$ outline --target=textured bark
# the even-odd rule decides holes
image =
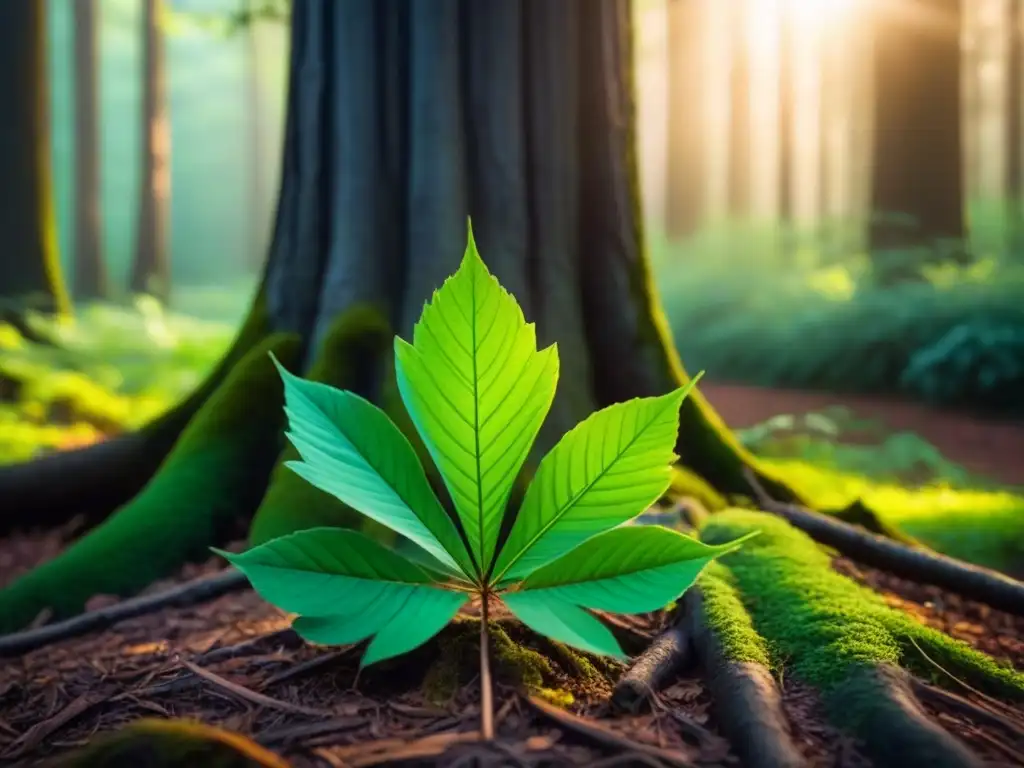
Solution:
[[[171,281],[168,248],[168,210],[170,190],[170,126],[166,111],[166,93],[163,34],[160,28],[161,0],[144,0],[142,8],[143,55],[141,133],[141,174],[139,190],[139,202],[134,261],[130,281],[131,291],[153,295],[165,302],[169,298]]]
[[[4,252],[0,259],[0,299],[15,298],[28,301],[35,307],[47,310],[67,311],[69,306],[60,270],[51,177],[50,152],[49,96],[46,69],[46,27],[45,4],[36,0],[9,0],[0,4],[0,115],[0,204],[0,230],[4,237]]]
[[[896,8],[882,8],[876,15],[874,71],[875,112],[872,199],[872,210],[876,218],[871,227],[870,246],[872,251],[904,248],[945,239],[962,240],[965,234],[962,168],[960,46],[961,0],[929,0],[920,3],[916,15]],[[885,219],[893,215],[909,218],[909,225]],[[898,272],[892,279],[908,277]],[[927,24],[920,20],[927,11]]]
[[[74,54],[73,59],[75,91],[75,185],[74,204],[75,208],[73,292],[76,299],[102,299],[108,295],[108,282],[103,255],[101,205],[99,129],[99,102],[97,88],[97,37],[98,33],[96,0],[77,0],[73,3],[74,19]]]
[[[704,165],[707,152],[702,94],[707,76],[703,69],[705,41],[707,37],[704,0],[669,0],[667,9],[668,23],[667,164],[665,206],[665,226],[669,239],[680,239],[694,233],[702,222],[705,208],[704,192],[706,175]]]

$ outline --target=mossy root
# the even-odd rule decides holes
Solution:
[[[693,658],[691,639],[684,622],[678,619],[670,628],[656,637],[616,682],[611,699],[613,706],[621,710],[633,713],[639,712],[643,705],[675,675],[689,665]]]
[[[27,462],[0,467],[0,499],[4,500],[4,512],[0,517],[0,536],[16,528],[54,527],[80,515],[89,524],[101,521],[139,493],[157,470],[190,420],[246,353],[268,334],[268,322],[262,294],[257,295],[249,315],[228,352],[216,367],[190,396],[163,415],[139,430],[84,448],[52,454]]]
[[[785,715],[780,691],[769,669],[769,659],[762,640],[753,627],[735,592],[719,568],[701,577],[700,585],[691,588],[684,597],[683,602],[687,630],[713,700],[719,726],[744,765],[753,768],[798,768],[807,764],[793,741],[789,723]]]
[[[190,768],[289,768],[289,764],[278,756],[239,734],[190,721],[146,719],[128,725],[114,733],[97,737],[93,742],[68,755],[49,762],[49,768]]]
[[[231,524],[252,514],[264,491],[272,464],[279,452],[283,416],[281,382],[268,353],[273,352],[284,365],[294,365],[302,349],[297,337],[275,334],[251,350],[190,422],[156,475],[135,498],[53,560],[34,569],[0,592],[0,631],[7,632],[22,628],[47,609],[58,619],[79,612],[90,597],[97,594],[129,595],[172,572],[187,560],[201,558]]]
[[[294,447],[288,442],[274,467],[267,492],[255,514],[249,532],[250,543],[254,545],[300,530],[321,526],[356,528],[368,527],[369,520],[334,497],[318,489],[286,467],[286,463],[300,458]],[[387,322],[377,310],[365,306],[352,308],[336,320],[325,337],[306,378],[342,389],[353,389],[366,361],[378,359],[391,347],[393,337]]]
[[[820,689],[831,720],[863,741],[868,755],[878,766],[906,766],[906,755],[913,754],[917,765],[975,765],[969,751],[951,736],[922,722],[921,710],[896,671],[902,666],[927,674],[932,670],[914,649],[913,641],[942,649],[949,668],[968,673],[972,684],[1011,698],[1024,698],[1024,677],[965,645],[918,623],[907,614],[889,607],[881,596],[832,570],[830,556],[805,534],[774,515],[743,510],[727,510],[712,516],[700,533],[703,541],[719,544],[756,529],[760,535],[746,543],[741,551],[725,556],[718,567],[729,574],[743,604],[779,664],[784,663],[789,674]],[[715,628],[722,618],[710,616],[707,622]]]

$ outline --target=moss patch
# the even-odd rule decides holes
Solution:
[[[720,544],[759,529],[761,535],[746,543],[741,550],[721,560],[752,619],[754,628],[765,638],[773,663],[821,689],[836,719],[849,724],[860,718],[855,705],[843,692],[845,684],[867,667],[878,664],[902,665],[929,677],[936,671],[914,647],[914,642],[934,650],[950,670],[994,694],[1024,700],[1024,677],[960,642],[924,626],[906,614],[888,607],[879,595],[832,570],[830,558],[813,540],[781,519],[762,513],[740,510],[729,510],[712,516],[701,532],[702,541]],[[722,610],[719,624],[733,631],[739,624],[738,608],[733,604],[730,610]],[[747,640],[731,642],[735,653],[753,653],[749,633],[739,635]],[[712,585],[718,571],[710,571]]]
[[[755,663],[771,668],[771,660],[765,640],[755,630],[750,616],[743,604],[736,589],[734,576],[718,562],[712,562],[700,577],[698,582],[703,596],[703,607],[708,625],[714,632],[720,644],[725,657],[732,661],[744,663]]]

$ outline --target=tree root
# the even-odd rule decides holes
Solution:
[[[687,629],[713,699],[720,727],[744,765],[753,768],[796,768],[807,764],[791,738],[789,724],[784,713],[780,690],[766,665],[754,661],[738,660],[728,652],[726,643],[716,630],[716,622],[709,620],[705,605],[705,598],[700,587],[695,586],[686,593],[683,601]]]
[[[668,630],[661,634],[636,658],[631,666],[618,680],[613,691],[611,702],[618,709],[633,713],[638,712],[644,703],[676,674],[692,661],[692,651],[689,634],[681,615]]]
[[[185,608],[247,587],[248,583],[244,575],[232,568],[213,576],[197,579],[158,593],[130,599],[62,621],[0,637],[0,658],[20,655],[62,641],[105,629],[127,620],[159,611],[169,607]]]
[[[854,560],[908,579],[937,586],[964,597],[1019,616],[1024,616],[1024,583],[994,571],[966,563],[926,549],[916,549],[871,533],[825,515],[796,505],[777,502],[770,498],[753,473],[748,472],[748,480],[755,491],[760,505],[764,510],[780,517],[809,535],[815,540],[838,551]]]
[[[272,350],[285,365],[295,364],[301,346],[296,338],[282,335],[268,338],[245,357],[192,420],[151,482],[128,504],[49,563],[42,564],[0,592],[0,632],[19,630],[49,608],[58,619],[80,612],[88,598],[98,594],[129,595],[177,569],[183,562],[205,556],[209,546],[218,543],[228,527],[249,517],[261,498],[279,447],[282,416],[280,379],[267,354]]]
[[[0,517],[0,536],[18,528],[56,527],[79,515],[90,525],[103,520],[141,491],[154,475],[188,423],[246,353],[267,335],[267,321],[262,294],[258,294],[249,315],[228,352],[199,388],[175,407],[138,431],[84,448],[48,455],[26,462],[0,467],[0,499],[5,500],[5,511]]]

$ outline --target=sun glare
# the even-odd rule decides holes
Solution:
[[[795,22],[814,25],[822,25],[832,23],[839,20],[853,8],[860,0],[778,0],[778,4],[784,7],[791,15]]]

